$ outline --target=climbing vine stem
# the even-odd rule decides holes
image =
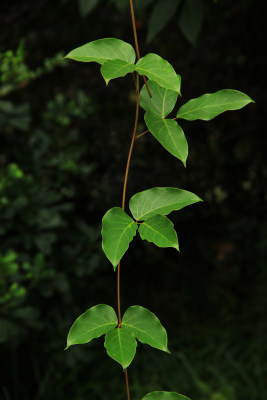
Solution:
[[[132,138],[128,155],[123,187],[122,202],[122,209],[125,210],[126,188],[127,190],[128,177],[131,159],[133,149],[137,130],[139,114],[140,101],[139,86],[139,76],[140,75],[136,74],[135,84],[136,90],[136,103],[135,120]],[[118,316],[118,328],[122,327],[121,326],[121,311],[120,290],[120,261],[117,268],[117,294]],[[127,369],[124,370],[125,374],[127,394],[128,400],[130,400],[130,395]]]
[[[171,247],[179,251],[178,237],[173,225],[166,215],[172,212],[201,201],[199,197],[193,193],[178,188],[158,187],[148,189],[131,196],[129,207],[132,217],[125,212],[126,196],[129,171],[135,140],[141,137],[148,132],[171,154],[181,161],[185,167],[188,154],[188,144],[182,128],[175,120],[178,118],[192,121],[200,119],[207,121],[228,110],[234,110],[242,108],[253,101],[250,97],[239,91],[228,89],[206,94],[190,100],[181,107],[174,118],[166,118],[174,109],[181,86],[181,78],[169,63],[156,54],[150,53],[141,58],[139,49],[134,11],[133,0],[129,0],[135,45],[135,51],[130,44],[115,38],[106,38],[93,41],[71,51],[66,57],[80,62],[98,62],[101,66],[101,72],[106,82],[134,71],[133,75],[136,94],[135,119],[125,172],[122,194],[122,206],[110,208],[102,218],[102,244],[103,250],[117,272],[117,298],[118,316],[113,308],[105,304],[100,304],[92,307],[76,319],[69,332],[66,349],[73,345],[87,343],[93,339],[105,334],[104,346],[108,355],[123,367],[125,375],[127,399],[130,400],[130,392],[127,367],[132,363],[136,350],[137,340],[168,353],[167,334],[157,317],[148,310],[140,306],[129,306],[122,317],[121,310],[120,279],[120,262],[138,229],[141,239],[153,243],[159,247]],[[163,398],[169,400],[190,399],[173,392],[151,392],[142,399],[156,399]],[[144,119],[148,130],[137,135],[140,103],[145,112]],[[150,98],[153,93],[153,101],[149,100],[147,95],[140,91],[140,75],[144,79]],[[143,74],[150,80],[149,87]]]
[[[134,37],[136,53],[137,55],[137,60],[140,60],[140,54],[138,40],[136,26],[134,9],[133,0],[128,0],[130,1],[130,5],[132,24]],[[143,79],[150,97],[151,99],[152,97],[151,92],[148,86],[145,76],[142,76]]]
[[[136,95],[136,102],[135,119],[133,132],[127,161],[124,179],[122,199],[122,209],[125,210],[125,203],[128,178],[131,159],[137,130],[139,114],[140,102],[139,76],[140,74],[136,73],[135,83]],[[136,51],[138,60],[140,59],[140,54],[138,40],[137,36],[135,18],[134,11],[133,0],[130,0],[130,6],[132,23],[134,36],[135,46]],[[122,327],[121,326],[121,310],[120,287],[120,261],[117,268],[117,296],[118,318],[118,328]],[[130,400],[130,393],[128,375],[127,367],[124,371],[125,375],[126,387],[127,395],[127,399]],[[144,81],[148,90],[150,96],[151,98],[151,94],[144,76]]]

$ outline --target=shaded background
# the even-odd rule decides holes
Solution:
[[[125,165],[134,119],[134,89],[131,77],[112,81],[107,90],[97,65],[63,61],[62,56],[75,47],[99,38],[114,36],[133,43],[127,0],[106,1],[38,0],[0,2],[0,130],[1,137],[0,160],[0,349],[1,353],[0,400],[42,400],[125,399],[124,377],[120,366],[106,356],[102,338],[83,346],[75,346],[64,353],[67,332],[76,317],[95,304],[106,303],[116,307],[115,276],[101,249],[101,218],[109,208],[120,205]],[[174,3],[166,0],[162,9],[162,1],[135,1],[141,53],[154,52],[169,60],[182,77],[182,103],[201,94],[234,87],[250,96],[257,102],[239,111],[226,113],[209,122],[181,122],[189,143],[189,157],[186,169],[148,134],[135,144],[127,196],[153,186],[173,186],[193,191],[206,201],[173,215],[181,250],[180,255],[171,249],[161,249],[135,238],[122,264],[122,309],[137,303],[154,311],[168,331],[171,356],[142,345],[138,346],[137,356],[129,369],[132,398],[138,400],[148,391],[167,390],[183,393],[195,400],[267,400],[266,322],[267,274],[266,264],[267,232],[265,211],[267,166],[266,162],[265,110],[263,84],[266,67],[264,63],[265,23],[259,1],[233,1],[186,0]],[[139,133],[146,128],[140,118]]]

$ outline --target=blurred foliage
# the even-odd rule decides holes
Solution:
[[[33,123],[34,118],[32,108],[29,103],[16,104],[10,101],[1,101],[0,130],[5,133],[5,148],[10,151],[1,154],[0,197],[1,228],[0,285],[1,341],[21,340],[29,328],[40,329],[44,328],[38,304],[33,301],[36,291],[40,297],[49,298],[57,291],[64,293],[69,291],[69,282],[65,273],[56,270],[57,261],[52,255],[55,251],[59,252],[61,260],[75,258],[76,274],[81,277],[85,272],[84,262],[78,259],[85,257],[85,249],[89,245],[84,241],[90,237],[93,243],[99,236],[84,222],[80,222],[75,235],[72,230],[64,232],[74,208],[73,199],[77,190],[77,184],[88,178],[94,169],[93,165],[85,162],[82,158],[88,146],[80,142],[79,132],[76,122],[83,120],[94,112],[95,107],[82,90],[78,90],[69,98],[58,93],[46,103],[37,123]],[[60,65],[57,56],[51,60],[47,59],[44,68],[38,68],[36,73],[32,73],[25,64],[21,46],[15,55],[9,50],[3,56],[3,66],[9,65],[10,74],[4,79],[1,74],[1,93],[6,93],[17,89],[25,79],[37,79],[42,74],[47,74]],[[86,268],[86,275],[94,270],[94,262],[91,262],[91,270]],[[25,132],[23,136],[17,137],[20,131]],[[80,235],[84,236],[83,240],[76,241]],[[69,246],[74,240],[76,245]],[[16,146],[11,145],[16,141]]]
[[[202,0],[159,0],[155,1],[151,0],[136,0],[134,3],[135,11],[137,15],[148,13],[147,34],[147,42],[149,42],[166,27],[170,20],[177,16],[178,25],[186,39],[193,45],[195,45],[201,29],[204,15],[204,5]],[[90,13],[98,6],[103,6],[104,2],[100,0],[78,0],[79,8],[81,16],[85,17]],[[128,7],[128,3],[124,0],[109,0],[111,4],[115,4],[120,12],[124,12]]]
[[[0,68],[0,220],[0,302],[1,400],[85,399],[89,396],[97,400],[124,399],[124,378],[120,368],[106,356],[101,342],[64,351],[66,334],[74,319],[89,307],[99,303],[106,303],[115,307],[115,277],[101,250],[101,219],[107,209],[120,204],[123,176],[134,116],[132,80],[116,80],[107,90],[96,66],[67,63],[60,57],[74,47],[100,37],[116,36],[133,43],[129,15],[124,2],[90,2],[73,0],[38,0],[33,6],[27,2],[1,3]],[[266,327],[267,244],[265,212],[266,208],[266,140],[263,122],[265,106],[260,75],[266,70],[262,58],[263,25],[259,10],[251,1],[223,2],[203,1],[203,23],[197,45],[194,49],[176,27],[186,1],[182,2],[147,47],[146,40],[149,22],[162,1],[135,1],[141,52],[154,51],[171,60],[182,77],[183,101],[227,86],[247,93],[257,102],[249,110],[222,115],[209,124],[197,122],[183,126],[189,141],[190,156],[186,170],[178,166],[148,134],[141,138],[135,147],[127,196],[153,186],[175,186],[193,191],[205,199],[205,203],[178,215],[175,222],[181,248],[180,255],[137,242],[132,245],[122,267],[122,307],[137,303],[156,312],[168,332],[173,357],[140,346],[136,360],[129,372],[133,399],[137,400],[150,390],[174,390],[200,400],[265,400],[267,396]],[[145,128],[140,121],[139,132]]]
[[[62,58],[64,57],[62,53],[58,53],[52,58],[45,58],[43,67],[40,67],[33,71],[29,69],[25,62],[24,45],[24,40],[20,40],[20,42],[16,52],[9,50],[3,53],[0,53],[0,98],[7,95],[11,92],[23,88],[33,80],[38,78],[43,75],[54,70],[58,66],[62,66],[66,64],[66,61]],[[6,110],[2,108],[3,112]],[[24,112],[22,109],[22,115]]]

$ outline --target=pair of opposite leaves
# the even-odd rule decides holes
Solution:
[[[76,320],[70,330],[67,341],[67,348],[75,344],[87,343],[93,339],[105,334],[105,347],[109,356],[126,368],[130,365],[135,355],[137,343],[136,339],[160,350],[168,352],[167,343],[167,333],[156,316],[148,310],[139,306],[132,306],[127,309],[122,319],[121,327],[117,329],[118,323],[116,314],[113,308],[107,305],[99,305],[89,309]],[[152,188],[136,194],[130,200],[129,207],[134,218],[138,221],[144,221],[139,228],[141,237],[156,244],[161,247],[174,247],[178,249],[178,240],[172,224],[165,215],[175,210],[179,210],[191,204],[201,201],[199,197],[189,192],[174,188]],[[107,256],[112,263],[115,269],[123,255],[127,250],[131,241],[137,230],[137,223],[120,208],[116,207],[108,211],[103,218],[103,248]]]
[[[128,248],[130,243],[138,230],[142,239],[153,243],[159,247],[172,247],[179,250],[178,239],[172,223],[166,216],[168,214],[200,201],[203,201],[197,196],[190,192],[176,188],[164,187],[155,187],[135,194],[130,200],[129,204],[129,208],[134,218],[132,218],[119,207],[115,207],[109,210],[104,216],[102,222],[102,246],[105,253],[115,269]]]
[[[211,94],[206,94],[194,99],[190,100],[181,107],[178,111],[175,119],[170,119],[165,119],[173,109],[176,103],[181,87],[181,78],[169,63],[156,54],[150,53],[146,55],[135,64],[136,56],[134,49],[131,45],[121,40],[114,38],[107,38],[94,41],[73,50],[66,57],[77,61],[86,62],[96,62],[102,65],[101,72],[107,84],[112,79],[125,76],[127,74],[136,71],[141,75],[145,75],[149,78],[148,85],[153,98],[149,97],[147,90],[144,85],[140,93],[140,105],[146,111],[145,118],[146,125],[151,133],[161,144],[166,150],[180,160],[181,160],[185,166],[188,154],[188,145],[183,130],[175,120],[176,119],[185,119],[191,121],[198,119],[207,121],[228,110],[234,110],[242,108],[253,100],[242,92],[230,89],[221,90]]]
[[[109,356],[122,365],[123,368],[127,368],[132,361],[135,355],[137,344],[136,338],[142,343],[148,344],[153,347],[169,353],[167,346],[167,333],[156,316],[148,310],[139,306],[132,306],[128,308],[123,316],[121,327],[117,328],[118,323],[117,316],[113,308],[107,305],[101,304],[89,309],[76,320],[70,330],[67,340],[67,348],[73,345],[86,343],[105,334],[105,341],[104,345]],[[173,392],[167,392],[159,391],[146,394],[142,400],[190,400],[186,396]]]
[[[105,341],[104,345],[109,356],[122,365],[123,368],[127,368],[130,364],[135,356],[137,344],[136,338],[142,343],[146,344],[163,351],[169,353],[167,346],[167,333],[156,316],[147,309],[140,306],[132,306],[127,309],[123,316],[120,328],[118,328],[118,321],[117,316],[113,308],[104,304],[100,304],[89,309],[83,314],[76,319],[69,332],[67,340],[67,348],[73,345],[86,343],[105,334]]]

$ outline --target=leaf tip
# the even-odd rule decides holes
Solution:
[[[171,353],[167,347],[166,347],[162,350],[165,352],[169,354],[171,354]]]
[[[179,246],[178,242],[176,243],[172,246],[172,247],[178,251],[180,252]]]

